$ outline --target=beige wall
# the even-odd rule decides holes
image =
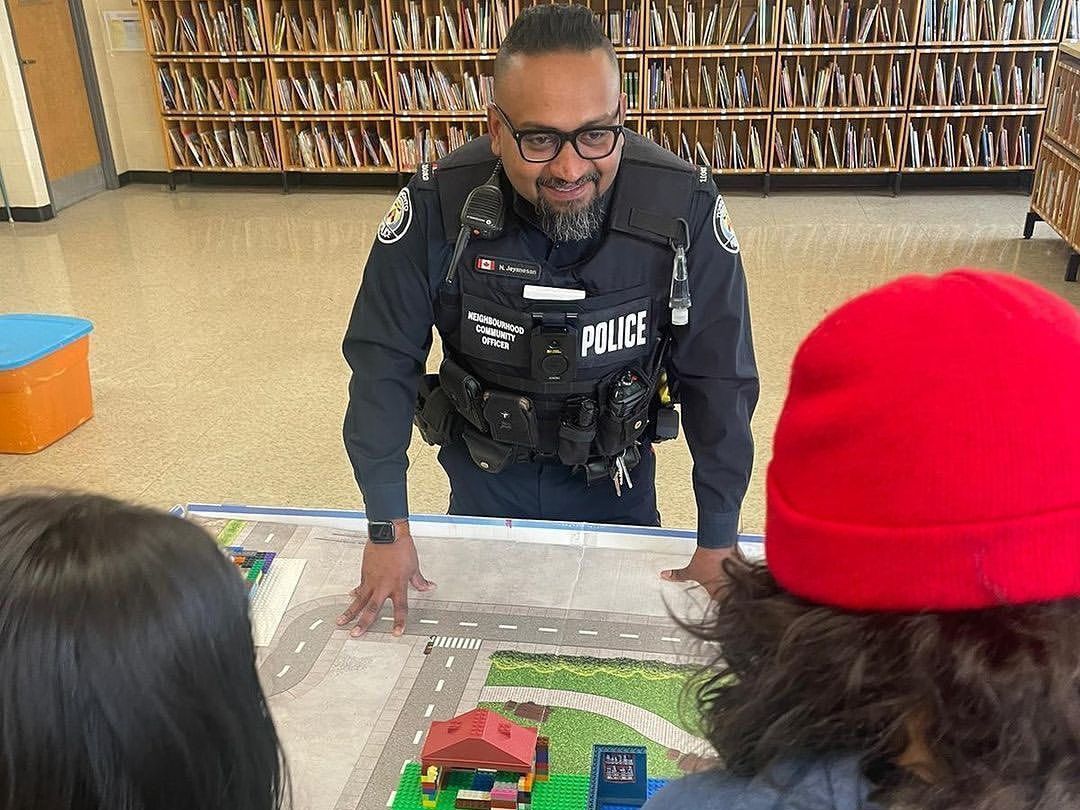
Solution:
[[[145,52],[109,51],[107,42],[103,12],[112,10],[125,11],[135,10],[130,0],[82,0],[90,37],[115,162],[119,173],[131,170],[163,170],[167,168],[164,155],[157,96],[150,59]]]
[[[48,204],[50,200],[21,76],[20,67],[5,3],[0,0],[0,166],[12,205],[18,207],[40,207]]]

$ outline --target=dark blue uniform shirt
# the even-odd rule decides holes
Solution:
[[[409,184],[412,205],[407,224],[398,227],[393,242],[374,241],[344,341],[343,352],[352,369],[349,404],[344,425],[345,444],[364,498],[369,519],[389,520],[408,516],[406,474],[415,398],[432,341],[436,297],[453,249],[444,232],[438,194],[431,182],[420,182],[418,174]],[[676,342],[668,366],[678,385],[684,431],[694,459],[693,484],[698,510],[698,544],[705,547],[729,547],[736,541],[739,509],[749,478],[754,452],[749,422],[759,395],[744,271],[724,207],[710,180],[707,193],[695,193],[691,209],[688,272],[693,300],[688,327],[676,329]],[[546,258],[557,267],[569,266],[585,258],[596,246],[590,242],[554,243],[536,224],[531,205],[517,196],[508,215],[524,222],[528,246],[536,258]],[[554,520],[582,519],[570,514],[543,515]]]

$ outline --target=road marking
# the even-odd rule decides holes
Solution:
[[[301,641],[294,650],[294,654],[298,654],[302,652],[302,651],[306,645],[306,641]]]
[[[474,622],[469,622],[461,621],[458,626],[467,627],[471,627],[473,628],[478,627],[478,624]]]
[[[432,619],[420,619],[420,624],[431,624],[436,625],[439,623],[438,620]]]
[[[681,638],[665,636],[661,638],[662,641],[678,643],[681,642]]]
[[[434,646],[442,648],[476,650],[480,648],[482,640],[478,638],[443,636],[438,636]]]
[[[266,538],[263,542],[267,544],[269,544],[275,536],[274,533],[269,533]]]
[[[598,635],[598,631],[585,629],[580,629],[577,634],[583,635],[594,636]]]
[[[418,745],[423,736],[423,731],[417,731],[414,737],[413,744]]]
[[[555,628],[543,627],[537,627],[538,632],[549,633],[557,633],[559,629]]]
[[[515,625],[502,624],[498,625],[498,629],[509,630],[517,630],[519,626]]]
[[[428,718],[433,714],[434,704],[429,704],[424,714],[424,718]]]
[[[391,621],[393,620],[393,616],[382,616],[381,615],[380,620],[385,621]]]
[[[285,665],[276,675],[275,677],[280,678],[284,676],[292,667],[289,665]]]
[[[633,639],[638,639],[640,638],[639,634],[625,633],[620,633],[619,636],[620,638]]]
[[[318,619],[313,623],[309,626],[309,630],[314,630],[322,624],[324,620]]]
[[[437,684],[434,691],[437,692],[441,692],[445,684],[444,680],[440,679]]]
[[[395,790],[391,792],[386,804],[386,807],[392,807],[395,799],[397,791]]]
[[[400,773],[402,775],[410,763],[410,761],[406,759],[403,763]]]
[[[454,656],[449,656],[447,661],[446,663],[446,667],[447,669],[451,668],[454,660]]]

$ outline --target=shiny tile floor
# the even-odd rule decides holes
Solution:
[[[0,225],[0,310],[78,314],[96,323],[90,359],[97,415],[87,425],[36,456],[0,456],[0,488],[46,485],[96,490],[161,506],[194,501],[357,508],[362,504],[339,438],[348,376],[339,345],[375,226],[394,196],[390,192],[281,193],[130,186],[77,205],[47,224]],[[763,396],[753,424],[758,446],[755,474],[744,507],[744,529],[760,531],[763,521],[763,476],[793,353],[803,335],[830,309],[848,297],[899,275],[964,265],[996,268],[1030,278],[1080,304],[1080,286],[1062,282],[1068,250],[1044,224],[1031,242],[1019,239],[1028,203],[1023,194],[977,193],[836,193],[728,194],[750,284]],[[666,525],[691,526],[695,520],[687,448],[681,442],[661,449],[658,486]],[[417,440],[411,449],[410,502],[414,512],[445,512],[448,488],[432,450]]]

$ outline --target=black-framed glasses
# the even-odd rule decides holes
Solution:
[[[529,129],[517,130],[502,109],[496,103],[491,104],[505,122],[517,144],[522,157],[526,162],[537,163],[549,162],[557,157],[566,142],[570,142],[579,156],[586,160],[602,159],[610,155],[615,149],[623,129],[622,125],[599,126],[591,125],[569,132],[552,129]],[[618,114],[617,108],[612,117]]]

